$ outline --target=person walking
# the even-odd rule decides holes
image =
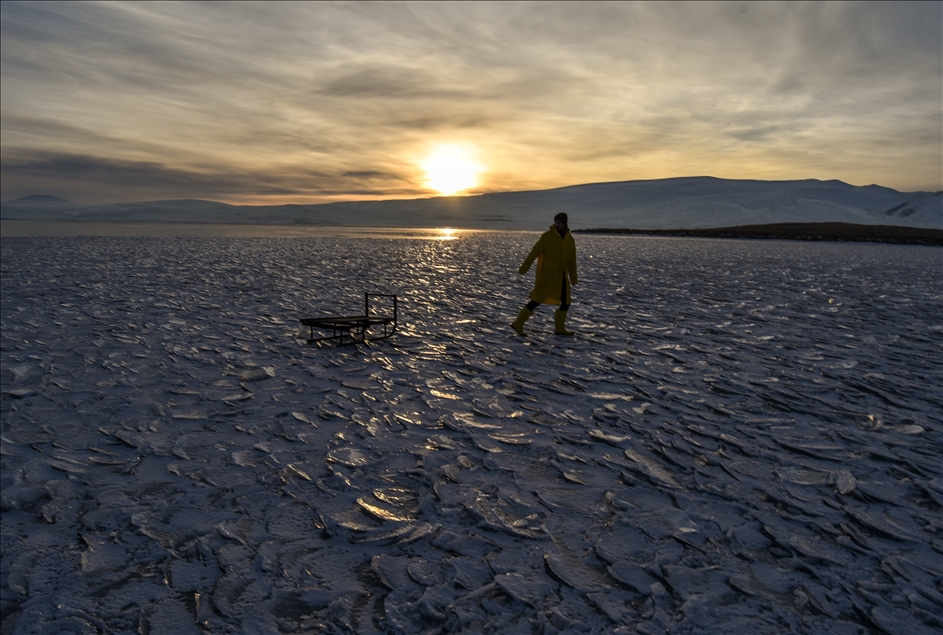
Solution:
[[[560,304],[554,315],[555,334],[565,336],[573,336],[573,332],[566,329],[565,323],[568,309],[571,303],[570,286],[577,284],[576,250],[574,238],[568,228],[568,218],[566,213],[559,213],[554,218],[554,224],[540,237],[519,269],[521,275],[526,274],[536,258],[537,261],[535,285],[529,296],[531,301],[521,310],[512,326],[518,335],[525,336],[523,326],[540,304]]]

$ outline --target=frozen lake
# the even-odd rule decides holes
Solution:
[[[2,633],[578,633],[939,633],[943,627],[943,249],[911,246],[577,236],[580,278],[568,324],[578,336],[562,340],[552,335],[552,306],[539,308],[522,340],[508,326],[526,299],[533,278],[516,274],[537,233],[460,233],[455,241],[411,238],[11,237],[2,238],[2,579]],[[360,311],[363,290],[399,293],[400,333],[370,346],[322,347],[299,340],[298,317]]]

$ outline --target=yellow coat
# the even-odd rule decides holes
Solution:
[[[539,239],[519,269],[520,274],[526,274],[536,258],[537,262],[535,285],[530,295],[531,300],[546,304],[559,304],[564,278],[568,277],[569,284],[565,284],[566,304],[570,304],[570,285],[578,282],[577,274],[575,242],[569,230],[563,239],[553,225]]]

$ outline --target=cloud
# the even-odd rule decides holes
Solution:
[[[343,69],[337,78],[330,81],[323,87],[318,89],[315,93],[335,97],[382,98],[402,98],[415,99],[419,97],[439,96],[444,97],[455,96],[455,92],[438,92],[432,89],[436,83],[432,75],[420,70],[384,64],[373,64],[368,66],[351,69]]]
[[[395,176],[388,173],[377,171],[368,170],[364,171],[352,171],[344,172],[342,176],[360,179],[381,179],[396,178]]]
[[[166,198],[188,195],[227,200],[289,200],[423,195],[420,159],[437,143],[457,142],[477,145],[488,170],[482,175],[484,192],[697,173],[731,177],[832,178],[910,189],[939,189],[943,164],[943,14],[940,3],[725,3],[132,3],[3,3],[1,7],[3,198],[29,173],[29,187],[76,182],[70,157],[85,157],[87,197],[118,200],[130,187]]]
[[[421,196],[422,190],[405,187],[402,178],[394,174],[374,171],[351,171],[340,173],[327,173],[301,169],[288,173],[240,173],[175,169],[156,162],[128,161],[84,155],[50,153],[12,149],[4,155],[0,166],[11,190],[19,192],[45,181],[56,185],[58,191],[87,190],[86,184],[93,183],[94,187],[121,193],[121,201],[169,198],[224,198],[235,194],[249,197],[292,196],[302,193],[308,196],[334,196],[347,193],[376,196],[388,190]],[[364,182],[377,183],[382,187],[364,188]],[[17,195],[4,195],[5,200]]]
[[[221,173],[203,173],[174,169],[158,162],[132,161],[83,155],[36,152],[13,149],[5,153],[0,168],[14,189],[21,180],[31,183],[44,179],[61,187],[69,187],[74,184],[93,182],[98,186],[109,190],[151,198],[163,192],[180,192],[180,198],[237,193],[255,193],[284,194],[292,191],[270,181],[251,176]]]

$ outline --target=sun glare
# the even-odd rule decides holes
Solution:
[[[437,240],[455,240],[457,237],[456,230],[451,228],[437,228],[438,233]]]
[[[438,146],[421,164],[427,175],[426,185],[444,195],[453,195],[476,186],[478,182],[478,174],[482,171],[482,167],[462,147],[451,145]]]

